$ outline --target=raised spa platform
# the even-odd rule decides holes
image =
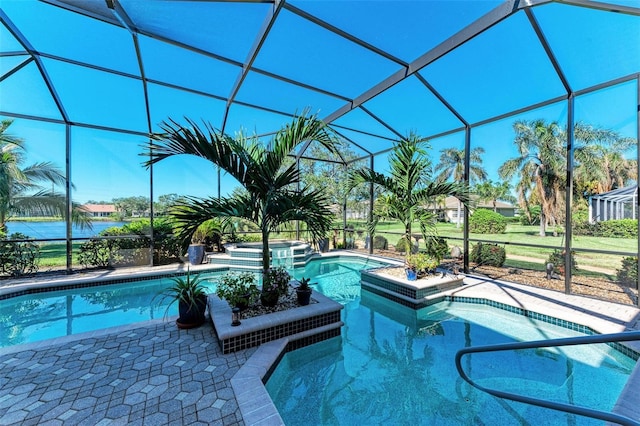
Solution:
[[[222,352],[225,354],[256,346],[275,340],[287,337],[289,342],[287,350],[292,350],[325,340],[340,335],[342,324],[340,312],[344,306],[314,290],[312,297],[317,303],[245,319],[242,318],[240,326],[232,326],[232,313],[229,304],[212,293],[208,298],[208,306],[212,322],[216,332]]]
[[[243,270],[254,271],[262,269],[262,242],[254,243],[233,243],[225,244],[225,253],[208,255],[208,263]],[[315,253],[309,244],[301,241],[269,241],[269,248],[271,255],[271,266],[283,266],[290,268],[301,266],[305,266],[307,262]]]
[[[418,309],[444,300],[444,296],[443,292],[463,286],[463,275],[443,274],[439,273],[435,275],[413,281],[403,279],[385,272],[386,268],[380,268],[376,269],[366,270],[361,271],[361,287],[370,291],[387,299],[415,309]]]

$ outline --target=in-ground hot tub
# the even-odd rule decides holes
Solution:
[[[262,268],[262,242],[225,243],[225,256],[214,255],[209,257],[210,263],[232,266],[240,269],[244,268],[253,270]],[[315,253],[308,243],[300,241],[274,240],[269,242],[269,248],[271,255],[271,266],[284,266],[287,268],[293,268],[299,266],[304,266],[309,258]]]

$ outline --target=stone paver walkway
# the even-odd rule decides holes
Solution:
[[[173,322],[157,322],[147,326],[126,326],[97,337],[63,338],[60,343],[43,345],[33,344],[14,349],[10,348],[0,349],[0,425],[148,425],[185,424],[244,425],[229,381],[256,349],[250,349],[227,355],[222,354],[210,322],[194,330],[178,330]]]

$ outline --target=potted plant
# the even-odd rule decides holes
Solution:
[[[406,257],[406,265],[405,269],[409,282],[425,276],[434,272],[438,264],[438,260],[426,253],[418,253],[414,254],[411,254]]]
[[[262,289],[260,298],[262,305],[270,307],[275,306],[278,302],[279,297],[287,293],[291,277],[285,268],[281,266],[273,268],[269,268],[264,275]]]
[[[173,303],[178,302],[179,317],[176,321],[177,326],[182,329],[194,328],[202,325],[205,321],[205,314],[207,297],[206,288],[203,283],[203,279],[199,275],[191,276],[189,269],[184,277],[172,277],[173,285],[165,291],[164,297],[172,299],[165,311],[165,317],[169,308]]]
[[[245,272],[241,273],[229,273],[224,275],[221,279],[216,289],[216,295],[222,299],[226,300],[231,307],[237,307],[244,310],[255,301],[258,294],[258,290],[255,283],[256,279],[255,275],[250,272]]]
[[[309,284],[310,278],[303,277],[299,280],[300,284],[296,289],[298,304],[302,306],[307,306],[310,302],[310,298],[312,293],[312,289]]]

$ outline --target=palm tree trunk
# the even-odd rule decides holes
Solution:
[[[541,207],[540,218],[540,225],[539,234],[541,237],[545,237],[546,235],[546,221],[547,219],[543,209]]]
[[[263,266],[263,279],[267,272],[270,267],[271,259],[269,248],[269,230],[263,227],[262,232],[262,246],[263,254],[262,258]]]

